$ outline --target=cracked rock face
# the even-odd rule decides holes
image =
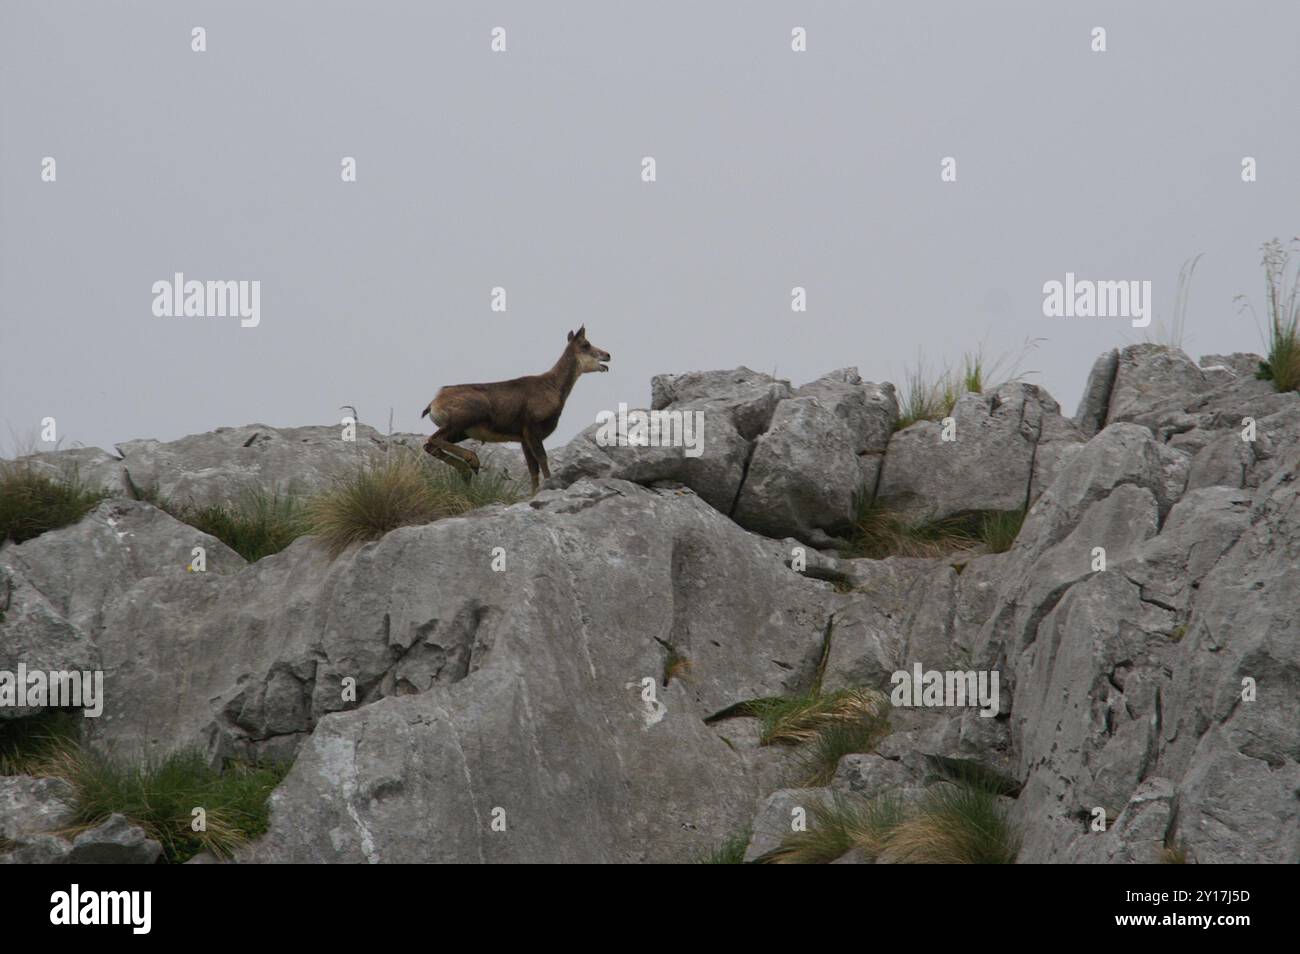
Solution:
[[[781,546],[745,533],[689,492],[646,489],[624,481],[599,480],[543,493],[527,504],[396,532],[360,552],[340,574],[357,582],[336,609],[390,578],[376,602],[445,618],[469,603],[479,608],[467,676],[322,717],[272,802],[272,829],[247,860],[305,861],[623,861],[679,859],[712,847],[717,833],[740,827],[780,751],[756,748],[735,720],[706,725],[704,718],[741,700],[796,692],[812,679],[824,632],[828,585],[802,578],[783,565]],[[689,679],[663,680],[669,649],[689,662]],[[487,554],[498,544],[509,554],[505,573],[491,572]]]
[[[1016,511],[1035,501],[1053,479],[1063,460],[1084,439],[1072,423],[1061,416],[1056,401],[1035,385],[1009,383],[987,394],[965,394],[953,409],[954,441],[944,440],[944,425],[922,420],[893,435],[886,452],[876,498],[878,503],[916,523],[939,520],[974,511]]]
[[[271,832],[243,852],[243,861],[682,861],[707,852],[752,822],[751,860],[774,850],[789,831],[791,810],[831,796],[895,796],[912,805],[956,764],[994,777],[1022,837],[1021,862],[1145,863],[1184,853],[1195,862],[1299,862],[1300,720],[1300,395],[1280,395],[1254,377],[1257,355],[1206,356],[1199,365],[1175,350],[1139,344],[1099,358],[1073,421],[1039,388],[1017,383],[957,402],[955,443],[930,423],[897,432],[894,390],[841,368],[799,388],[747,369],[656,377],[650,409],[704,414],[704,454],[688,459],[679,447],[599,447],[593,427],[551,455],[553,482],[534,499],[394,532],[331,560],[310,537],[254,564],[147,503],[110,499],[76,524],[0,550],[0,668],[104,669],[105,715],[87,722],[89,744],[122,757],[156,756],[195,745],[212,757],[295,757],[294,767],[272,798]],[[358,428],[358,446],[341,446],[335,428],[271,429],[256,425],[170,442],[127,442],[120,459],[89,448],[34,457],[51,474],[71,460],[108,487],[156,484],[172,496],[228,502],[251,480],[270,487],[298,473],[320,487],[338,467],[384,448],[378,434]],[[876,752],[845,755],[826,788],[794,790],[801,750],[760,744],[755,719],[721,717],[742,701],[857,686],[888,690],[891,674],[920,662],[925,669],[997,670],[1001,685],[996,718],[971,709],[897,709]],[[843,529],[863,488],[915,521],[1031,505],[1011,550],[933,558],[845,559],[811,548]],[[72,842],[54,835],[68,794],[46,780],[0,778],[0,861],[153,861],[157,846],[120,818]],[[527,481],[519,457],[506,447],[493,464]],[[207,572],[187,572],[193,546],[206,547]],[[32,714],[0,707],[0,720]]]
[[[871,494],[899,411],[892,385],[864,382],[853,367],[834,371],[794,391],[787,382],[744,368],[657,377],[653,378],[651,411],[702,415],[703,446],[700,456],[688,456],[681,446],[600,446],[598,425],[592,425],[552,457],[550,487],[564,487],[584,477],[612,477],[647,484],[666,482],[683,484],[743,527],[774,537],[790,536],[819,545],[851,522],[858,493]]]

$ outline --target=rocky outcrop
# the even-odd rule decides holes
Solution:
[[[118,495],[163,499],[177,505],[202,507],[237,503],[249,490],[307,495],[327,488],[336,476],[375,461],[399,446],[420,450],[427,435],[398,433],[387,436],[362,423],[347,431],[342,425],[283,428],[256,424],[223,428],[170,441],[130,440],[116,445],[116,455],[95,447],[36,453],[23,459],[37,472],[54,478],[75,473],[82,482]],[[463,444],[478,453],[485,468],[503,473],[527,488],[529,475],[517,445],[485,445],[473,440]]]
[[[18,776],[0,776],[0,864],[153,864],[162,854],[162,846],[120,814],[114,814],[97,826],[80,831],[68,831],[74,797],[72,786],[61,779]]]
[[[679,445],[639,444],[622,428],[614,441],[601,439],[601,425],[592,425],[552,458],[550,487],[564,487],[581,478],[614,477],[651,485],[657,482],[681,483],[745,528],[776,537],[791,536],[821,546],[851,523],[860,494],[873,494],[881,460],[898,415],[893,387],[864,382],[853,368],[839,369],[794,391],[787,382],[744,368],[733,370],[657,376],[652,382],[652,408],[628,414],[662,413],[698,416],[701,445],[696,454]]]
[[[121,814],[114,814],[96,827],[80,832],[70,839],[48,833],[27,835],[17,840],[9,852],[0,853],[0,864],[154,864],[162,856],[162,846]]]
[[[1056,402],[1034,384],[1010,383],[986,394],[965,394],[953,408],[951,429],[940,423],[922,420],[895,434],[889,443],[875,501],[917,523],[940,520],[975,511],[1017,511],[1033,503],[1053,479],[1063,460],[1084,439],[1073,423],[1061,416]]]
[[[826,584],[805,580],[782,565],[780,546],[746,534],[690,492],[646,489],[623,481],[600,480],[540,494],[529,503],[393,533],[338,572],[356,579],[357,596],[395,573],[387,593],[403,592],[411,623],[389,629],[413,639],[408,658],[457,651],[460,665],[449,679],[410,678],[410,693],[321,718],[272,803],[272,829],[249,860],[466,861],[631,861],[681,858],[712,846],[714,834],[742,825],[750,798],[781,753],[745,742],[729,722],[706,726],[704,718],[738,701],[799,691],[812,681],[824,633]],[[482,552],[482,568],[461,574],[438,573],[439,561]],[[665,678],[668,653],[689,662],[688,679]],[[494,575],[486,563],[491,546],[505,547],[507,570]],[[396,604],[383,589],[370,598],[375,607]]]
[[[899,414],[892,386],[863,382],[854,368],[835,371],[799,388],[794,396],[778,404],[767,430],[755,440],[744,483],[731,516],[744,527],[771,536],[790,536],[821,543],[828,531],[839,531],[851,524],[859,497],[871,497],[877,484],[882,459]]]
[[[750,827],[749,860],[767,857],[791,831],[792,811],[838,795],[919,801],[934,782],[973,773],[995,785],[1021,835],[1021,862],[1300,861],[1300,633],[1293,604],[1300,589],[1300,399],[1255,378],[1256,355],[1206,356],[1199,365],[1177,351],[1142,344],[1101,356],[1072,421],[1041,388],[1015,383],[957,401],[952,442],[935,423],[898,430],[894,391],[842,368],[799,388],[746,369],[656,377],[649,409],[703,414],[706,437],[698,458],[677,447],[602,445],[594,427],[551,455],[553,481],[532,499],[394,532],[333,559],[309,536],[254,564],[146,502],[112,498],[76,524],[0,550],[0,668],[103,669],[105,713],[88,721],[88,744],[121,757],[148,757],[196,746],[215,762],[231,756],[292,758],[293,767],[272,798],[270,832],[239,855],[242,861],[679,861],[696,857]],[[52,473],[71,461],[111,486],[148,486],[198,502],[231,501],[241,488],[304,474],[309,487],[397,440],[358,430],[358,446],[343,446],[334,428],[270,429],[255,425],[169,443],[127,442],[120,459],[84,449],[35,459]],[[823,788],[791,788],[804,776],[801,749],[763,744],[738,702],[845,688],[889,689],[893,672],[927,669],[998,672],[1001,696],[987,717],[974,708],[897,708],[875,752],[845,755]],[[1029,507],[1009,552],[958,551],[941,558],[845,559],[829,549],[865,498],[917,521]],[[54,834],[67,794],[48,780],[0,777],[0,860],[156,860],[158,846],[122,818],[70,841]],[[194,546],[206,551],[205,571],[191,571]],[[524,476],[508,454],[498,465]]]

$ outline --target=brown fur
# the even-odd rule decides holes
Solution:
[[[609,371],[603,363],[611,360],[611,355],[587,342],[584,326],[576,332],[569,332],[566,347],[556,364],[547,372],[494,383],[444,386],[422,414],[430,417],[439,429],[425,442],[425,450],[459,469],[466,480],[479,471],[480,461],[472,451],[456,446],[457,442],[468,439],[490,442],[517,442],[521,444],[535,493],[539,485],[538,471],[546,478],[551,477],[542,441],[554,432],[572,387],[581,373]]]

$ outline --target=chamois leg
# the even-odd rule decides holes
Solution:
[[[539,484],[538,476],[539,470],[539,466],[536,459],[527,443],[520,442],[523,453],[529,472],[532,485],[532,490],[534,494],[537,492]]]
[[[537,465],[540,469],[544,479],[549,479],[551,475],[549,470],[547,456],[541,441],[535,434],[530,427],[526,426],[522,429],[521,444],[530,450]],[[534,473],[533,478],[535,492],[537,484],[537,478]]]
[[[453,441],[466,439],[463,433],[458,435],[449,428],[443,427],[428,438],[424,445],[425,451],[456,468],[467,484],[480,469],[479,459],[474,452],[456,445]]]

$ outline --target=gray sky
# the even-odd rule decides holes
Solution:
[[[1192,284],[1184,346],[1193,354],[1261,349],[1258,328],[1232,304],[1239,292],[1262,304],[1261,242],[1300,233],[1299,3],[1277,2],[1012,3],[338,2],[109,3],[0,0],[0,447],[35,435],[42,417],[55,416],[63,442],[105,446],[137,436],[170,439],[224,425],[329,423],[350,403],[370,425],[420,430],[419,411],[441,384],[502,379],[549,368],[578,324],[614,356],[611,373],[581,379],[549,444],[555,447],[621,401],[645,407],[652,374],[745,365],[803,382],[837,366],[857,365],[866,379],[898,381],[920,352],[933,368],[984,342],[987,355],[1017,354],[1027,338],[1045,338],[1021,364],[1072,413],[1095,355],[1145,336],[1122,319],[1050,319],[1042,316],[1043,282],[1079,277],[1153,281],[1156,319],[1169,319],[1181,262],[1204,252]],[[261,281],[261,321],[155,318],[151,286],[178,271],[193,279]],[[790,312],[790,289],[808,288],[808,313]],[[1241,157],[1257,158],[1259,182],[1241,182]],[[957,182],[940,183],[941,157],[957,158]],[[790,51],[791,27],[808,29],[808,52]],[[508,53],[490,52],[490,30],[506,27]],[[341,157],[357,158],[358,182],[340,181]],[[1108,52],[1090,52],[1092,27],[1106,27]],[[490,311],[490,290],[507,288],[508,312]],[[641,182],[641,158],[656,157],[658,182]],[[191,52],[191,27],[206,28],[208,52]],[[41,181],[43,157],[57,159],[57,182]]]

